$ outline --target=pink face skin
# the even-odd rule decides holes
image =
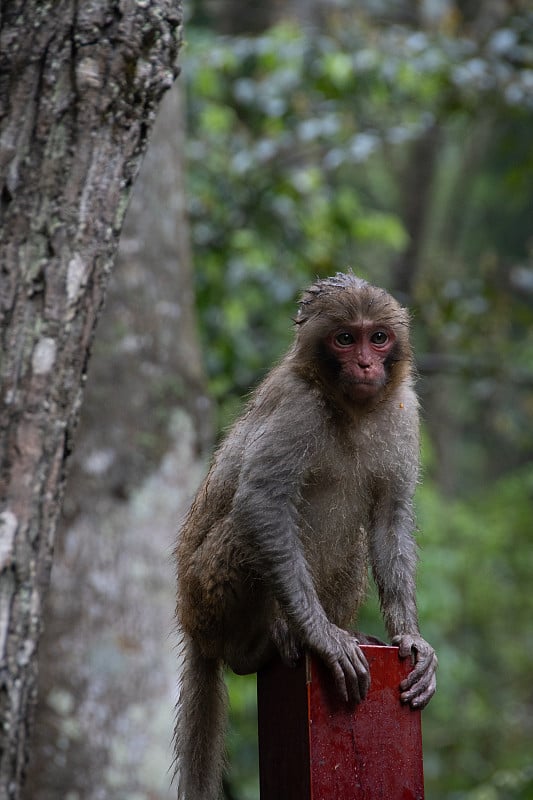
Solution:
[[[367,401],[377,396],[386,382],[387,376],[384,364],[394,345],[395,336],[388,326],[378,325],[374,322],[363,322],[357,325],[349,324],[336,330],[327,338],[327,346],[341,366],[341,379],[347,387],[351,396],[357,401]]]

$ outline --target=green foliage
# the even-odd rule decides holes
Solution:
[[[354,78],[352,55],[337,52],[327,37],[310,40],[291,25],[282,25],[259,38],[215,41],[205,34],[192,32],[188,65],[190,142],[189,159],[192,228],[197,260],[197,294],[208,356],[207,366],[215,396],[222,404],[222,421],[226,421],[235,396],[241,396],[288,343],[296,293],[313,277],[331,273],[357,262],[363,274],[368,274],[371,261],[382,264],[406,245],[406,234],[399,217],[388,209],[386,199],[370,208],[363,200],[359,166],[379,143],[375,134],[362,132],[364,121],[357,121],[356,109],[339,99],[340,85]]]
[[[524,798],[532,796],[531,719],[533,701],[528,680],[524,681],[533,659],[533,636],[530,622],[533,611],[533,596],[529,588],[533,571],[533,553],[527,543],[530,537],[530,504],[533,493],[533,468],[529,467],[500,481],[467,502],[444,502],[435,486],[427,481],[418,491],[418,505],[423,551],[419,579],[419,604],[425,635],[433,642],[439,653],[439,690],[425,716],[426,778],[429,796],[492,798]],[[477,789],[462,794],[469,786]]]
[[[218,38],[204,31],[190,29],[186,74],[188,91],[190,212],[197,264],[197,294],[212,391],[220,406],[222,427],[233,417],[239,399],[287,346],[296,295],[309,279],[351,266],[373,282],[391,284],[391,266],[410,242],[403,219],[404,172],[411,145],[437,120],[443,131],[427,257],[416,283],[415,310],[419,319],[419,350],[435,344],[424,340],[421,330],[439,331],[439,350],[462,352],[467,371],[476,365],[483,377],[476,390],[479,404],[508,375],[508,358],[487,359],[487,325],[491,344],[505,351],[509,310],[503,303],[517,282],[533,284],[528,242],[533,168],[533,104],[526,90],[532,74],[527,65],[530,29],[513,16],[480,47],[470,39],[392,27],[378,30],[362,17],[335,18],[322,34],[313,36],[285,23],[256,38]],[[514,322],[519,336],[530,335],[531,303],[526,300],[525,319]],[[499,428],[523,429],[523,417],[514,413]],[[524,68],[510,67],[517,52],[524,55]],[[522,265],[508,272],[508,257],[524,260]]]
[[[228,670],[226,677],[230,704],[230,724],[227,744],[232,783],[239,787],[239,800],[258,800],[259,796],[258,787],[258,754],[257,731],[257,698],[256,679],[255,675],[243,676],[237,676]]]
[[[337,3],[335,12],[314,35],[286,22],[256,38],[215,38],[204,30],[188,29],[189,199],[195,252],[198,306],[211,389],[219,405],[221,428],[236,415],[241,398],[288,345],[297,292],[311,279],[352,265],[364,278],[410,294],[426,424],[424,446],[425,479],[418,493],[421,552],[419,603],[424,634],[437,648],[440,661],[439,692],[424,715],[427,797],[454,800],[524,800],[533,796],[530,670],[533,657],[530,524],[533,483],[533,261],[531,219],[533,204],[533,16],[517,3],[495,29],[489,17],[479,41],[466,35],[451,14],[437,31],[381,24]],[[252,737],[255,683],[234,677],[229,681],[235,717],[229,752],[240,799],[257,798]],[[417,145],[437,130],[438,149],[426,179],[432,187],[417,226],[412,220],[411,197],[425,187],[417,182]],[[375,593],[360,618],[360,628],[383,635]],[[397,266],[407,252],[410,260],[406,286],[401,283]]]

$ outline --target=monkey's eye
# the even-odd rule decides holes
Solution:
[[[376,345],[381,346],[387,342],[389,338],[387,334],[383,331],[376,331],[371,337],[371,342]]]
[[[335,342],[341,346],[348,346],[354,343],[355,340],[352,334],[348,332],[343,332],[339,334],[335,337]]]

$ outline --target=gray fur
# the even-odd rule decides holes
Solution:
[[[217,800],[223,756],[224,705],[221,701],[221,669],[224,662],[240,673],[254,672],[277,652],[290,664],[302,649],[311,649],[328,664],[341,695],[355,703],[363,700],[369,685],[368,665],[353,635],[346,632],[365,596],[368,565],[372,567],[389,636],[398,642],[402,656],[413,655],[416,662],[412,680],[402,687],[403,699],[421,708],[433,694],[436,660],[432,650],[419,635],[415,596],[416,547],[411,533],[414,526],[412,499],[418,476],[418,404],[412,385],[407,312],[387,293],[347,273],[314,283],[303,295],[296,323],[296,341],[284,360],[269,375],[253,395],[244,414],[222,444],[185,520],[176,549],[178,569],[178,623],[185,635],[185,671],[176,726],[177,769],[181,778],[179,800]],[[343,326],[369,325],[368,320],[393,332],[390,355],[381,368],[387,379],[370,399],[358,399],[357,389],[332,358],[339,377],[332,380],[329,335]]]

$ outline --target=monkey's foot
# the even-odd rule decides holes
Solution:
[[[387,642],[382,640],[377,637],[359,631],[355,631],[354,635],[360,644],[366,645],[370,645],[387,646]]]
[[[277,618],[272,625],[271,632],[272,640],[282,660],[286,665],[291,667],[295,666],[303,653],[296,638],[293,634],[285,620],[281,618]]]

